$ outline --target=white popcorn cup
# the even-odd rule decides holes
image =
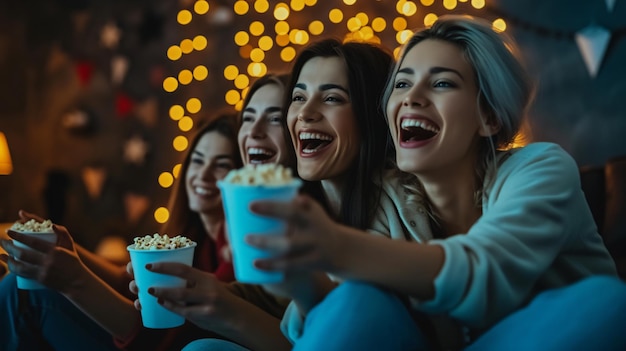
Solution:
[[[24,290],[29,290],[46,289],[46,287],[38,282],[37,281],[19,276],[16,276],[17,288]],[[56,243],[57,238],[55,233],[51,232],[29,232],[15,231],[24,235],[35,236],[40,239],[52,243]],[[25,249],[31,250],[32,248],[23,243],[13,239],[15,246]]]
[[[250,245],[245,242],[245,236],[249,234],[284,235],[286,230],[286,225],[284,221],[258,215],[250,211],[249,206],[250,202],[260,200],[290,201],[296,196],[302,183],[300,179],[295,179],[291,183],[283,185],[253,185],[235,184],[224,181],[218,181],[217,184],[221,191],[229,240],[232,250],[234,270],[237,281],[247,283],[257,284],[282,282],[285,275],[281,272],[273,272],[257,269],[253,263],[256,259],[272,258],[272,253],[268,251],[259,249]]]
[[[172,328],[184,324],[186,318],[168,310],[159,304],[156,297],[148,293],[149,287],[184,287],[186,284],[186,280],[173,276],[149,271],[145,268],[147,264],[159,262],[173,262],[182,263],[191,266],[193,263],[194,252],[197,244],[194,242],[191,246],[177,249],[143,250],[135,249],[133,243],[126,248],[129,252],[135,280],[139,291],[138,296],[141,306],[141,313],[143,325],[148,328],[159,329]]]

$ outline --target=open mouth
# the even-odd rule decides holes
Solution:
[[[299,134],[300,146],[302,154],[314,154],[322,150],[332,142],[333,138],[329,135],[317,132],[303,132]]]
[[[269,162],[277,153],[273,150],[267,149],[265,148],[251,147],[247,149],[247,153],[248,159],[250,164],[261,164]]]
[[[211,197],[216,195],[219,194],[219,190],[215,188],[211,188],[198,186],[194,186],[193,189],[196,194],[202,197]]]
[[[424,141],[432,138],[437,135],[440,131],[439,127],[433,123],[427,120],[421,119],[404,119],[401,121],[400,140],[403,142]]]

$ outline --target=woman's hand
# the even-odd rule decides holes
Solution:
[[[337,237],[340,225],[333,221],[319,204],[309,197],[300,195],[291,202],[263,201],[257,201],[251,204],[250,209],[257,214],[284,220],[287,224],[287,235],[282,236],[258,235],[251,234],[246,237],[246,242],[260,249],[276,252],[275,258],[257,260],[254,265],[260,269],[276,271],[310,271],[315,270],[332,271],[336,263],[339,253]]]
[[[202,328],[219,332],[224,328],[231,328],[230,322],[237,323],[238,304],[242,300],[233,294],[229,289],[212,274],[200,270],[181,263],[167,262],[148,264],[147,269],[153,272],[179,277],[187,281],[186,287],[176,288],[148,287],[148,293],[154,295],[165,308],[184,317],[191,322]]]
[[[0,243],[8,255],[1,258],[8,264],[9,270],[20,276],[34,280],[50,288],[65,294],[70,294],[80,287],[80,276],[87,269],[80,259],[75,247],[74,241],[66,228],[55,223],[52,227],[57,236],[57,244],[48,242],[31,235],[25,235],[11,230],[7,232],[10,238],[19,242],[31,248],[20,248],[11,240],[4,240]],[[20,221],[31,219],[42,221],[41,218],[20,210]]]

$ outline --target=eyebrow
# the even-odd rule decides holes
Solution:
[[[266,114],[267,113],[280,112],[282,111],[282,108],[277,106],[271,106],[265,109]],[[248,107],[244,109],[244,112],[256,113],[256,109],[255,109],[251,107]]]
[[[338,89],[344,92],[349,95],[349,91],[347,89],[340,85],[336,84],[323,84],[319,86],[319,91],[324,91],[334,89]],[[302,83],[297,83],[294,88],[299,88],[305,90],[306,90],[307,86],[306,84]]]
[[[226,154],[222,154],[220,155],[216,155],[214,158],[214,159],[219,160],[224,159],[233,160],[233,156],[231,155]],[[195,150],[191,153],[194,155],[199,156],[205,156],[203,153]]]
[[[429,68],[429,73],[432,74],[436,74],[446,72],[451,72],[457,74],[464,82],[464,78],[460,72],[454,69],[445,67],[437,66]],[[413,74],[414,74],[414,70],[410,67],[406,67],[399,70],[398,69],[398,73]]]

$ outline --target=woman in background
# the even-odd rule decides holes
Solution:
[[[10,231],[9,236],[34,248],[36,252],[20,249],[8,240],[1,242],[8,255],[2,255],[2,260],[8,263],[12,273],[0,282],[1,314],[6,320],[6,328],[0,328],[0,333],[9,350],[28,350],[52,348],[61,350],[75,348],[98,350],[113,350],[123,347],[130,349],[179,349],[192,340],[212,334],[189,323],[182,327],[169,330],[151,330],[142,328],[140,314],[134,307],[128,292],[129,277],[123,266],[115,266],[75,245],[67,229],[55,224],[54,229],[58,237],[56,245]],[[223,212],[220,195],[215,183],[231,170],[241,166],[236,138],[237,123],[235,113],[225,113],[199,129],[182,164],[180,176],[171,195],[171,218],[164,229],[165,233],[183,234],[198,243],[194,266],[214,274],[218,281],[233,281],[233,274],[223,229]],[[16,274],[37,280],[50,289],[33,291],[18,291],[15,282]],[[38,217],[21,212],[21,221]],[[118,341],[116,346],[112,336]]]

